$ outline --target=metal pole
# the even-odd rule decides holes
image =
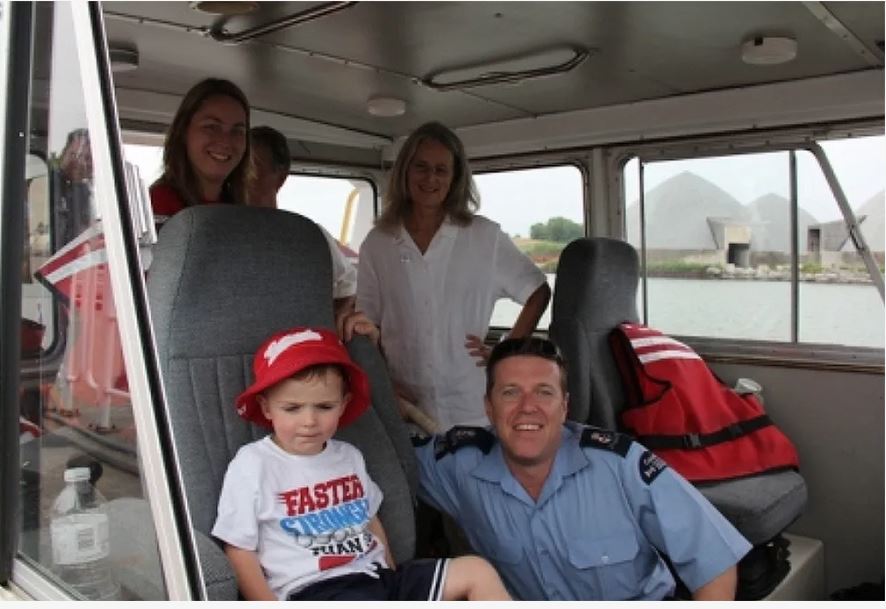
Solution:
[[[789,191],[790,205],[789,209],[790,229],[791,283],[790,339],[793,344],[799,341],[799,258],[798,211],[797,167],[796,150],[789,150]]]
[[[645,182],[644,178],[645,168],[645,164],[638,156],[639,193],[640,233],[641,243],[640,262],[641,268],[642,296],[642,320],[644,324],[649,324],[648,313],[648,293],[646,247],[645,197]]]
[[[872,281],[878,289],[882,301],[886,304],[886,294],[884,294],[884,279],[863,236],[856,218],[843,191],[835,173],[824,151],[818,143],[813,142],[807,145],[807,149],[812,153],[818,162],[841,211],[850,236],[858,252],[864,261]]]

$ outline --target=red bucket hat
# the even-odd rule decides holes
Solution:
[[[320,328],[296,327],[273,335],[263,343],[256,353],[253,361],[254,383],[238,396],[236,402],[238,415],[251,422],[268,427],[272,424],[264,415],[256,397],[261,392],[311,366],[322,364],[338,364],[346,371],[348,387],[351,398],[339,421],[339,428],[346,426],[359,417],[370,404],[370,391],[368,377],[350,358],[347,350],[334,332]]]

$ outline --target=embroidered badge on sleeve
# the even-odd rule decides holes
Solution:
[[[667,468],[666,463],[659,457],[647,449],[641,456],[638,462],[639,466],[639,472],[642,479],[647,485],[651,484],[659,474]]]

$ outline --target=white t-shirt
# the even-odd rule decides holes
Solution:
[[[333,298],[337,299],[354,296],[356,292],[357,276],[357,271],[353,264],[346,258],[338,243],[327,230],[318,224],[318,226],[329,244],[332,265],[333,285]]]
[[[329,440],[321,453],[310,456],[291,455],[277,446],[269,436],[241,447],[228,467],[219,501],[217,518],[211,534],[230,545],[256,552],[270,587],[279,599],[285,600],[289,594],[316,582],[350,573],[366,571],[374,561],[386,566],[384,546],[366,527],[380,506],[383,496],[380,490],[367,474],[362,454],[351,445],[337,440]]]
[[[495,301],[505,296],[523,304],[547,278],[530,259],[521,253],[497,224],[482,216],[475,216],[470,225],[461,227],[446,218],[423,256],[402,224],[393,234],[377,227],[370,232],[361,246],[358,270],[357,308],[380,327],[382,347],[393,379],[417,398],[417,406],[436,419],[444,430],[456,425],[488,425],[482,400],[485,390],[485,369],[476,365],[478,360],[470,355],[464,345],[467,333],[485,338]]]

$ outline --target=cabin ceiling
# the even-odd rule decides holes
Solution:
[[[207,32],[223,18],[192,9],[189,2],[113,2],[103,3],[109,46],[136,46],[140,61],[136,70],[114,74],[122,120],[165,129],[178,103],[160,104],[149,93],[180,97],[198,80],[210,76],[229,78],[242,87],[254,108],[279,115],[281,120],[304,120],[368,135],[373,147],[406,134],[425,121],[435,119],[455,128],[634,102],[689,93],[883,68],[884,2],[358,2],[338,12],[235,45],[214,41]],[[587,49],[591,55],[571,72],[522,82],[443,92],[432,90],[419,81],[441,70],[479,64],[562,46]],[[741,61],[741,42],[754,35],[789,35],[798,41],[798,56],[787,64],[768,66],[747,65]],[[255,12],[222,23],[229,32],[239,32],[318,5],[310,2],[261,2]],[[376,96],[392,96],[406,100],[406,114],[393,118],[372,117],[366,110],[367,99]]]

